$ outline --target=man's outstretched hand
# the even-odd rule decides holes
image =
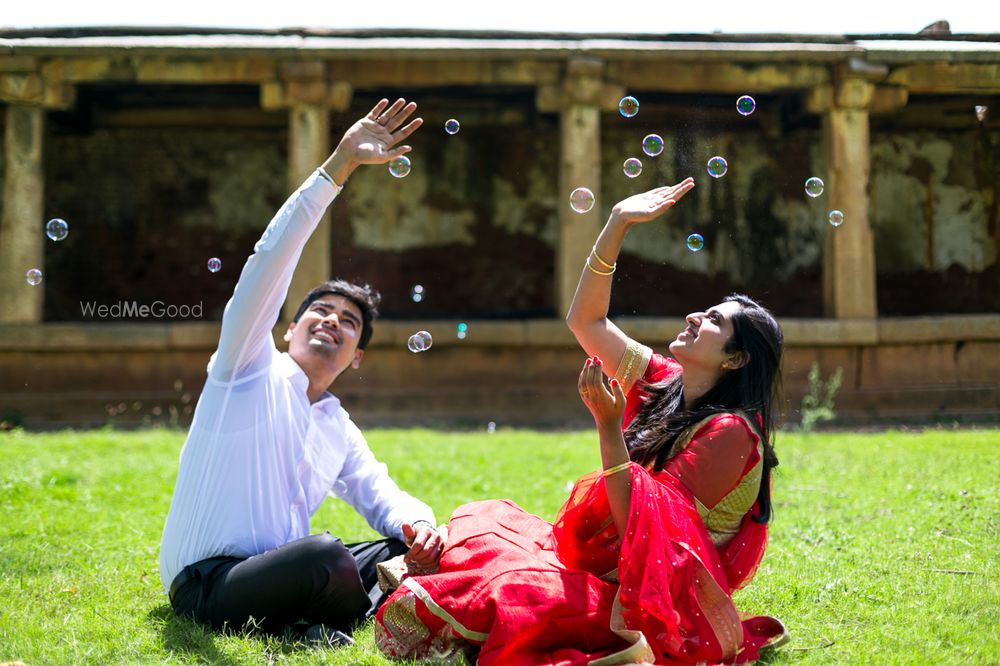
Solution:
[[[417,108],[416,103],[400,98],[390,105],[387,99],[380,100],[371,111],[352,125],[345,133],[334,152],[323,166],[338,184],[343,185],[349,175],[361,164],[383,164],[412,150],[409,145],[396,146],[411,135],[423,122],[421,118],[406,122]]]
[[[412,574],[423,574],[435,572],[445,543],[443,536],[435,529],[425,524],[419,523],[415,526],[404,523],[402,527],[405,543],[410,548],[403,558],[408,570]]]

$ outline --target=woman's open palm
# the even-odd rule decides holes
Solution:
[[[656,219],[672,206],[689,191],[694,188],[694,179],[690,177],[675,185],[660,187],[630,197],[616,204],[611,213],[618,217],[621,221],[629,224],[646,222]]]

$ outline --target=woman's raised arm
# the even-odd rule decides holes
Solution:
[[[695,186],[692,178],[688,178],[677,185],[661,187],[628,198],[616,204],[591,253],[587,258],[573,300],[566,318],[567,324],[588,356],[598,356],[606,362],[602,369],[609,376],[613,376],[630,338],[608,318],[612,276],[620,249],[627,231],[632,225],[655,220]]]

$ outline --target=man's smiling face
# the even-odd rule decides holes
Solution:
[[[291,323],[285,337],[289,344],[289,354],[310,376],[312,371],[331,372],[335,378],[349,366],[358,368],[364,351],[358,348],[363,322],[361,309],[349,299],[341,295],[324,294],[312,302],[296,323]]]

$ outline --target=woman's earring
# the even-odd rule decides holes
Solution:
[[[721,366],[722,370],[723,368],[724,370],[729,368],[729,366],[728,362],[723,362]]]

